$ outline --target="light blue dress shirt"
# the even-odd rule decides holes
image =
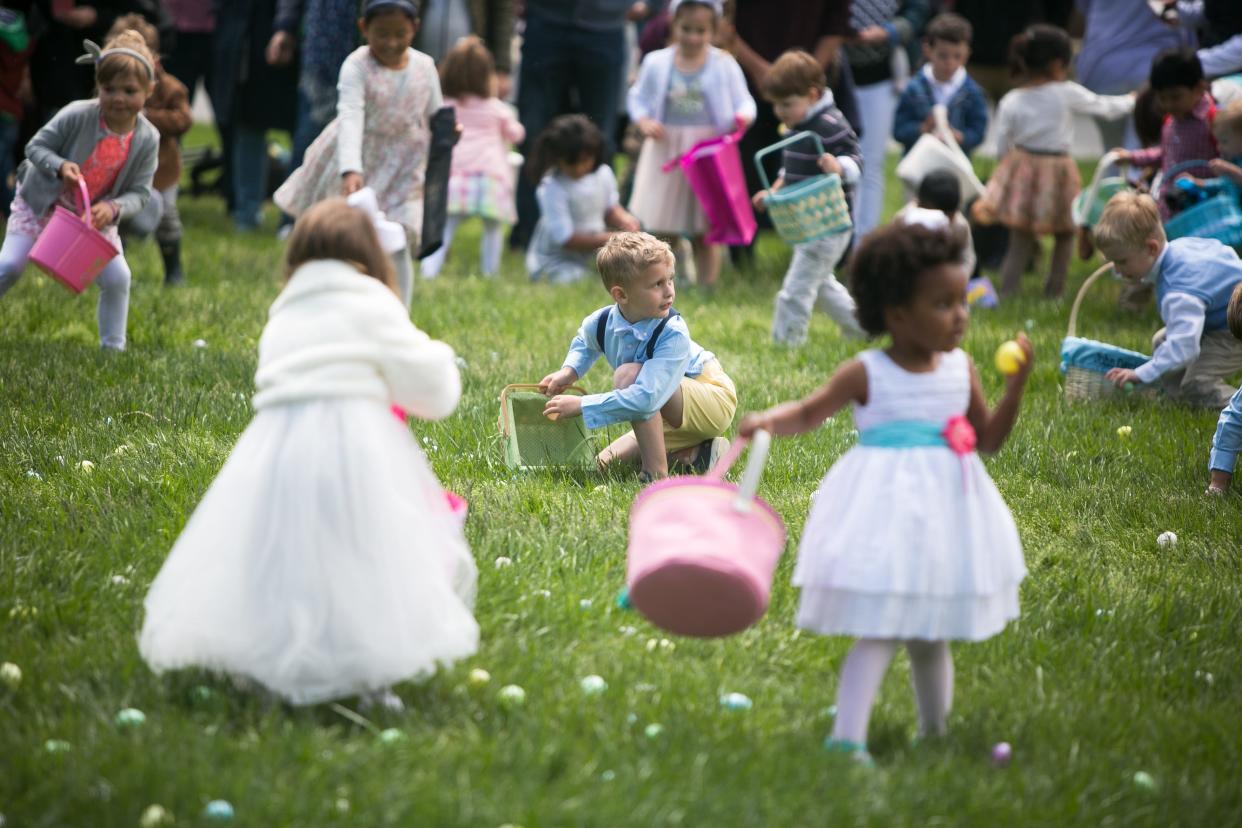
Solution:
[[[697,377],[715,356],[692,340],[684,319],[680,316],[670,319],[658,339],[652,357],[648,360],[646,351],[647,341],[662,319],[651,317],[632,323],[625,319],[618,306],[613,305],[607,323],[602,352],[596,339],[599,315],[607,309],[602,308],[585,317],[573,340],[563,365],[574,370],[582,378],[602,354],[613,370],[626,363],[636,362],[642,365],[636,381],[627,388],[583,396],[582,413],[585,424],[592,429],[619,422],[645,421],[661,409],[677,389],[683,377]]]
[[[1199,298],[1177,290],[1171,290],[1159,297],[1159,313],[1165,324],[1165,339],[1153,354],[1152,359],[1134,370],[1141,382],[1148,384],[1155,382],[1160,376],[1188,365],[1199,356],[1201,340],[1205,329],[1207,310],[1207,304]],[[1143,281],[1154,285],[1158,283],[1169,249],[1167,243]]]
[[[1210,469],[1233,473],[1239,453],[1242,449],[1242,388],[1239,388],[1225,408],[1221,412],[1213,441],[1209,464]]]

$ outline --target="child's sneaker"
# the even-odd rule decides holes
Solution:
[[[713,467],[728,448],[728,441],[722,437],[716,437],[699,444],[694,458],[688,465],[692,473],[698,475],[706,474]]]
[[[829,738],[824,741],[824,749],[830,753],[846,754],[851,761],[865,768],[874,768],[876,764],[867,750],[865,744],[844,740]]]

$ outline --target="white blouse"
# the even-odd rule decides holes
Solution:
[[[1074,82],[1062,81],[1015,89],[1003,96],[997,109],[995,133],[998,157],[1015,147],[1039,152],[1062,153],[1069,150],[1072,134],[1072,113],[1090,114],[1113,120],[1128,114],[1133,110],[1134,98],[1130,95],[1105,96],[1097,94]]]

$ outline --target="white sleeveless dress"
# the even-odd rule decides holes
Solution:
[[[872,638],[983,640],[995,634],[1018,615],[1018,586],[1026,573],[1018,534],[1010,512],[976,453],[959,456],[946,446],[891,448],[855,445],[832,466],[816,492],[801,540],[793,581],[802,590],[797,622],[800,627],[820,633]],[[880,350],[859,354],[868,375],[868,405],[855,407],[854,418],[860,432],[893,421],[921,420],[940,424],[966,412],[970,397],[970,360],[961,349],[943,354],[935,371],[911,374]]]

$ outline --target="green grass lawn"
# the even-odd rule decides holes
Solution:
[[[1242,823],[1242,497],[1203,497],[1215,413],[1133,401],[1066,405],[1057,364],[1070,301],[1045,301],[1032,275],[1021,299],[975,314],[966,342],[993,400],[1002,388],[990,358],[998,343],[1027,327],[1038,357],[1020,419],[1006,447],[986,463],[1019,524],[1030,574],[1022,588],[1022,618],[989,642],[956,646],[957,694],[947,739],[914,745],[915,714],[904,655],[895,662],[873,712],[870,743],[879,767],[866,771],[821,750],[847,641],[798,633],[793,624],[792,554],[816,483],[852,440],[848,413],[814,433],[775,444],[761,489],[791,530],[767,617],[747,632],[724,640],[660,643],[661,633],[612,600],[623,580],[628,508],[639,486],[633,477],[511,472],[502,461],[496,397],[506,383],[537,380],[560,363],[575,325],[606,297],[595,281],[564,288],[528,284],[514,255],[496,282],[474,276],[478,235],[465,231],[441,279],[417,286],[412,318],[462,355],[465,393],[455,416],[413,428],[440,478],[472,504],[466,531],[479,566],[480,654],[424,683],[399,685],[407,713],[361,716],[354,701],[295,710],[272,705],[203,674],[152,675],[136,652],[143,596],[179,532],[250,418],[257,340],[278,287],[280,249],[271,232],[235,236],[218,200],[185,198],[187,287],[165,291],[154,245],[134,245],[129,352],[112,358],[98,351],[93,292],[75,299],[34,269],[1,301],[0,384],[0,660],[21,666],[21,686],[0,689],[0,809],[6,826],[136,826],[147,806],[159,802],[181,826],[205,824],[204,804],[226,798],[242,826],[877,825],[1236,825]],[[831,323],[817,316],[807,346],[790,352],[767,342],[772,303],[789,253],[778,239],[764,238],[752,273],[727,270],[715,294],[685,290],[676,302],[698,341],[717,353],[738,385],[742,412],[807,393],[860,346],[843,342]],[[1157,318],[1120,313],[1111,281],[1087,301],[1079,334],[1146,351]],[[526,705],[507,709],[496,695],[509,682],[526,688]],[[990,747],[1003,739],[1015,747],[1009,768],[991,766]],[[145,725],[121,729],[113,717],[127,706],[146,712]],[[718,697],[743,692],[755,702],[749,711],[725,711]],[[589,673],[605,677],[607,692],[586,697],[578,682]],[[1157,547],[1155,536],[1169,529],[1181,538],[1177,547]],[[483,687],[466,681],[476,666],[492,674]],[[601,390],[609,378],[598,368],[584,383]],[[1077,263],[1069,296],[1093,265]]]

